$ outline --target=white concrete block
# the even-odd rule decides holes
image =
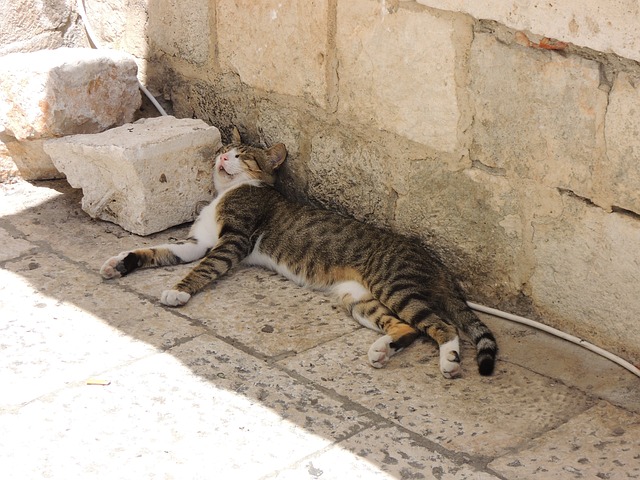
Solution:
[[[202,201],[210,201],[213,196],[212,178],[214,155],[221,146],[219,130],[200,120],[166,117],[146,119],[93,135],[77,135],[46,141],[44,147],[58,169],[66,174],[68,182],[74,187],[83,189],[82,209],[93,217],[113,222],[136,234],[147,235],[195,219],[197,204]]]

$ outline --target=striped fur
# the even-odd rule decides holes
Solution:
[[[240,144],[238,137],[217,158],[214,179],[219,196],[203,210],[192,228],[190,241],[181,245],[172,244],[122,253],[106,261],[101,270],[103,277],[113,278],[127,274],[138,268],[190,262],[202,257],[200,262],[170,290],[163,292],[161,302],[174,306],[183,305],[193,295],[243,261],[275,270],[301,285],[334,292],[357,322],[385,334],[370,347],[369,360],[374,367],[383,367],[391,356],[409,345],[420,335],[427,335],[440,345],[440,369],[445,377],[452,378],[461,374],[458,329],[468,335],[476,347],[479,373],[490,376],[494,369],[497,347],[494,336],[467,305],[461,288],[439,259],[418,242],[328,211],[288,201],[273,188],[275,171],[287,155],[283,144],[264,150]]]

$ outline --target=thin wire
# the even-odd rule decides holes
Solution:
[[[82,19],[85,30],[89,39],[95,48],[98,49],[102,48],[96,38],[97,38],[88,20],[86,12],[84,7],[83,0],[77,0],[78,13]],[[140,89],[153,104],[162,116],[167,116],[167,113],[155,98],[141,82],[138,78],[137,80]]]
[[[529,326],[546,332],[563,339],[571,342],[600,355],[612,361],[626,369],[640,378],[640,369],[618,356],[610,352],[577,337],[541,323],[530,319],[492,308],[471,302],[467,302],[470,308],[477,311],[488,314],[511,321]]]

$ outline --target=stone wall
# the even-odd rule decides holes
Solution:
[[[225,136],[235,124],[252,142],[285,142],[290,155],[279,186],[287,193],[426,240],[459,271],[473,300],[537,318],[609,349],[633,361],[640,362],[640,122],[640,8],[635,0],[538,1],[386,0],[209,0],[90,0],[86,9],[105,43],[138,56],[142,72],[153,90],[173,102],[176,116],[201,118],[219,127]]]
[[[2,2],[2,14],[0,18],[0,55],[16,52],[26,52],[72,46],[89,46],[83,33],[75,7],[77,0],[8,0]]]

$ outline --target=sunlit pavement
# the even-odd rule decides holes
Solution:
[[[141,239],[111,224],[90,219],[80,208],[81,194],[62,181],[0,185],[0,477],[10,479],[262,479],[362,479],[640,478],[640,379],[594,354],[531,329],[482,316],[495,331],[502,350],[494,377],[479,377],[469,344],[464,345],[462,378],[446,381],[438,371],[435,345],[420,341],[395,357],[385,369],[375,370],[367,364],[366,353],[377,334],[360,327],[328,297],[300,288],[268,271],[243,267],[176,310],[158,304],[160,292],[180,279],[189,266],[140,271],[118,281],[103,281],[97,272],[105,258],[132,247],[174,241],[186,235],[186,226]]]

